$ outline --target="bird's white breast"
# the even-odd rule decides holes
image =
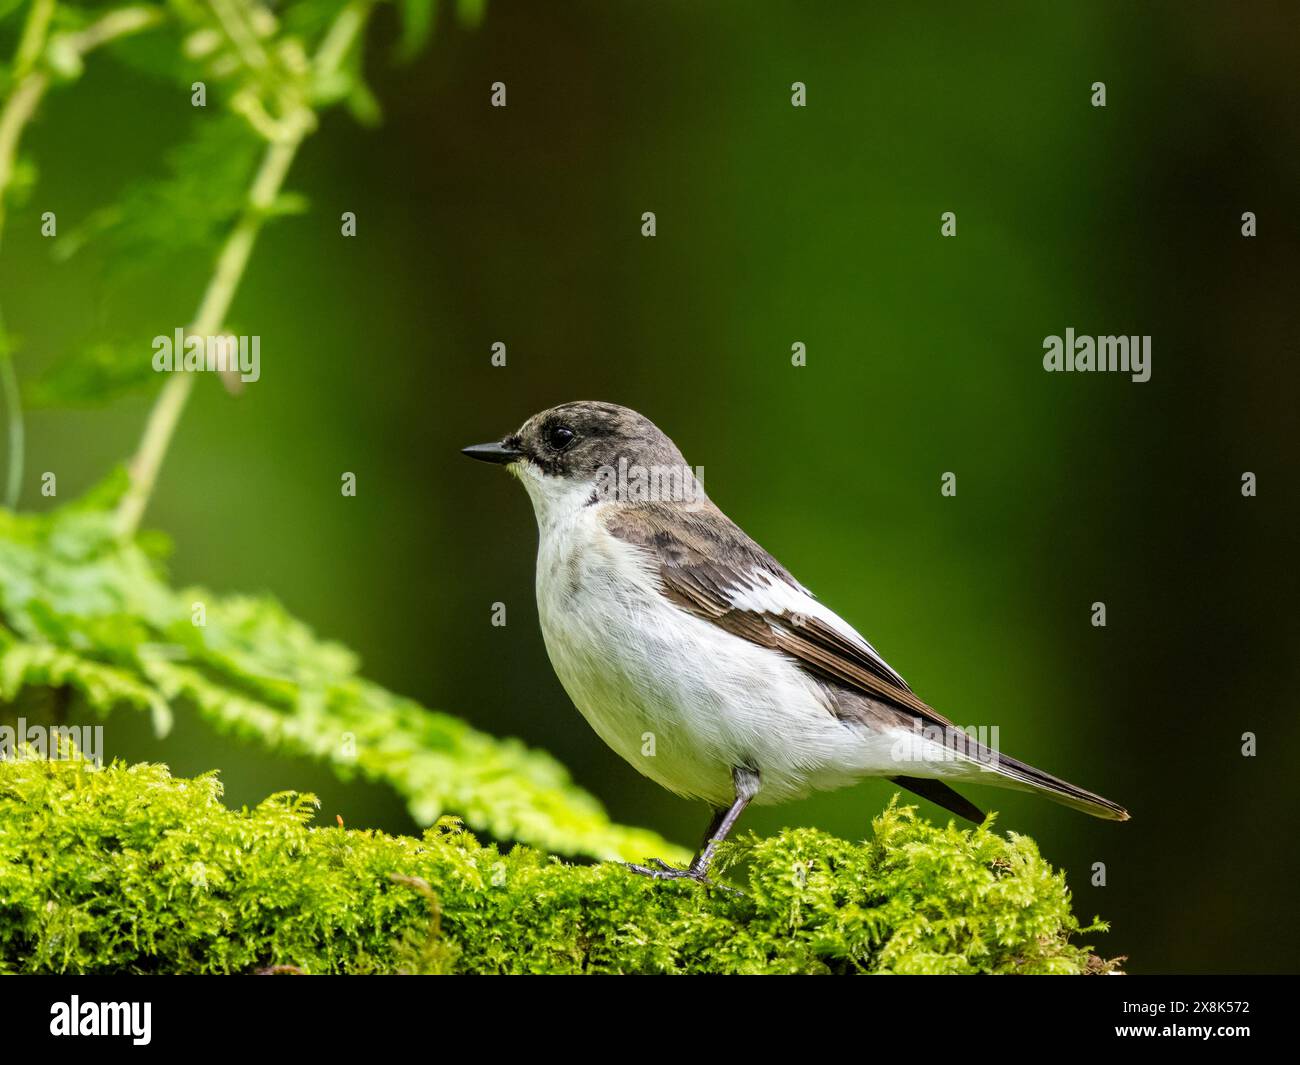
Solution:
[[[724,806],[733,801],[732,767],[742,764],[760,771],[760,802],[781,802],[815,789],[841,786],[867,773],[888,770],[892,739],[839,720],[831,711],[822,688],[787,657],[747,641],[676,606],[663,595],[649,560],[639,549],[607,533],[600,514],[610,504],[541,506],[531,487],[541,530],[536,585],[541,626],[553,668],[574,703],[603,741],[641,772],[676,793]]]

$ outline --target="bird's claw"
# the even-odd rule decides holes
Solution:
[[[738,889],[710,880],[707,875],[707,869],[700,869],[693,865],[684,869],[672,866],[660,859],[649,859],[646,865],[624,862],[619,863],[632,872],[656,880],[691,880],[711,888],[717,888],[739,896],[744,894]]]
[[[637,874],[656,880],[692,879],[702,883],[708,883],[705,873],[692,867],[683,869],[671,866],[659,859],[648,859],[649,864],[645,865],[623,862],[624,867]]]

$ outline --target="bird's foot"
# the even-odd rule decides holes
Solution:
[[[715,888],[737,895],[744,895],[737,889],[709,879],[707,866],[693,864],[685,869],[671,866],[659,859],[649,859],[646,865],[623,862],[619,863],[634,873],[656,880],[692,880],[708,887]]]
[[[642,865],[631,863],[620,863],[634,873],[657,880],[668,880],[689,879],[708,884],[707,875],[707,869],[698,867],[693,863],[690,867],[684,868],[673,867],[659,859],[649,859],[647,865]]]

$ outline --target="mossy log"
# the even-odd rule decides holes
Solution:
[[[311,796],[281,792],[249,810],[226,809],[216,775],[177,779],[161,764],[94,766],[91,762],[26,758],[0,762],[0,972],[7,973],[460,973],[1089,973],[1114,969],[1074,939],[1106,929],[1099,921],[1080,929],[1063,876],[1043,861],[1032,839],[992,829],[932,825],[895,800],[874,822],[872,838],[855,844],[813,829],[792,829],[768,839],[746,838],[727,846],[719,885],[647,881],[616,863],[569,864],[527,847],[483,846],[454,822],[442,821],[418,838],[311,825],[316,804]]]

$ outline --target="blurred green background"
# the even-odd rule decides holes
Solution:
[[[407,67],[390,63],[396,22],[382,14],[366,63],[386,117],[376,131],[331,112],[289,176],[313,210],[267,228],[234,305],[233,323],[262,337],[262,379],[235,400],[207,379],[195,391],[145,522],[174,537],[173,577],[227,591],[269,591],[322,633],[359,651],[373,679],[488,730],[549,749],[619,817],[693,844],[708,815],[641,778],[603,746],[570,704],[546,660],[532,595],[535,525],[519,485],[456,454],[460,446],[498,437],[538,409],[573,398],[605,399],[641,409],[677,441],[718,504],[874,643],[922,696],[961,725],[999,725],[1002,750],[1126,804],[1134,820],[1117,826],[1014,792],[969,789],[1067,872],[1081,914],[1114,922],[1098,951],[1130,954],[1130,971],[1294,971],[1297,802],[1296,448],[1300,17],[1294,4],[1016,4],[964,11],[950,5],[494,3],[477,30],[443,19],[432,48]],[[139,328],[142,343],[189,320],[211,266],[206,258],[115,275],[92,249],[63,263],[39,235],[40,212],[56,210],[63,232],[162,167],[163,154],[199,120],[187,93],[100,56],[73,90],[51,95],[25,143],[41,169],[35,194],[7,223],[0,286],[24,381],[106,329]],[[120,714],[104,729],[108,755],[164,761],[182,775],[219,767],[234,805],[289,787],[318,791],[324,820],[410,832],[401,802],[376,787],[340,784],[318,766],[250,753],[187,719],[161,744],[142,721]],[[40,474],[57,471],[61,499],[84,490],[133,450],[149,401],[141,396],[98,409],[29,412],[24,506],[41,507]],[[1043,373],[1042,339],[1065,331],[1152,335],[1152,379]],[[860,838],[893,789],[874,782],[745,818],[758,833],[804,823]],[[339,236],[340,212],[357,212],[358,237]],[[508,108],[489,107],[492,82],[507,83]],[[941,212],[956,212],[958,237],[939,237]],[[808,107],[790,107],[791,82],[807,83]],[[640,237],[641,212],[657,212],[658,236]],[[357,498],[339,495],[342,471],[358,474]],[[1259,498],[1240,496],[1245,470],[1259,475]],[[1107,107],[1090,107],[1092,82],[1106,82]],[[508,345],[508,367],[489,365],[494,341]],[[958,496],[940,497],[943,472],[957,473]],[[1240,236],[1246,210],[1258,214],[1259,236]],[[1258,757],[1241,757],[1245,731],[1258,734]],[[807,344],[807,367],[790,366],[793,342]],[[1107,603],[1107,628],[1089,623],[1096,600]],[[508,626],[489,623],[496,601],[508,604]]]

